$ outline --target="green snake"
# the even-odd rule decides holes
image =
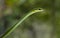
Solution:
[[[0,36],[0,38],[5,38],[17,28],[20,24],[30,16],[36,13],[41,12],[41,13],[45,10],[41,9],[37,9],[32,11],[31,11],[26,15],[17,23],[7,30],[4,34]]]

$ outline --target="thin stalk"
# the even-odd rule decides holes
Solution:
[[[52,11],[51,15],[52,19],[51,22],[53,26],[53,29],[51,34],[51,38],[54,38],[55,33],[56,29],[56,14],[55,16],[56,12],[55,5],[55,0],[52,0]]]
[[[32,25],[28,28],[32,33],[33,38],[36,38],[36,32],[33,27]]]
[[[4,22],[3,23],[2,27],[0,24],[1,30],[0,31],[0,35],[4,33],[6,29],[5,27],[6,25],[5,26],[6,22],[4,21],[7,21],[3,18],[5,18],[4,13],[6,7],[5,2],[5,0],[0,0],[0,22]]]
[[[31,12],[30,12],[23,18],[17,23],[14,25],[8,30],[6,30],[8,31],[4,33],[0,38],[5,38],[17,28],[20,24],[30,16],[33,14],[34,14],[38,12],[43,12],[43,10],[42,10],[38,9],[40,10],[35,10]]]

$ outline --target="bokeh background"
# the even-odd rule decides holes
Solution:
[[[60,38],[60,0],[0,0],[0,35],[6,32],[7,29],[11,27],[11,26],[15,24],[28,13],[32,10],[35,9],[39,9],[40,8],[44,9],[45,12],[43,14],[39,13],[34,14],[28,18],[19,26],[6,38]]]

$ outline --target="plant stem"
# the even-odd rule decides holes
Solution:
[[[51,15],[52,19],[51,22],[53,26],[53,29],[51,34],[51,38],[54,38],[55,33],[56,29],[56,14],[55,16],[56,12],[55,5],[55,0],[52,0],[52,10]]]
[[[23,18],[17,23],[11,27],[11,28],[7,30],[8,31],[4,33],[0,38],[5,38],[17,28],[23,21],[33,14],[38,12],[42,12],[44,10],[35,10],[31,12],[30,12]]]

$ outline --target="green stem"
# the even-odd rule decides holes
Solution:
[[[51,38],[54,38],[56,31],[56,14],[55,16],[56,12],[56,5],[55,7],[56,0],[52,0],[52,4],[51,2],[52,6],[52,7],[51,11],[52,9],[51,16],[51,21],[53,29],[52,28]]]
[[[14,25],[8,30],[6,30],[8,31],[4,33],[0,38],[5,38],[12,32],[20,25],[23,21],[33,14],[38,12],[42,12],[44,10],[35,10],[31,12],[30,12],[23,18],[17,23]]]

